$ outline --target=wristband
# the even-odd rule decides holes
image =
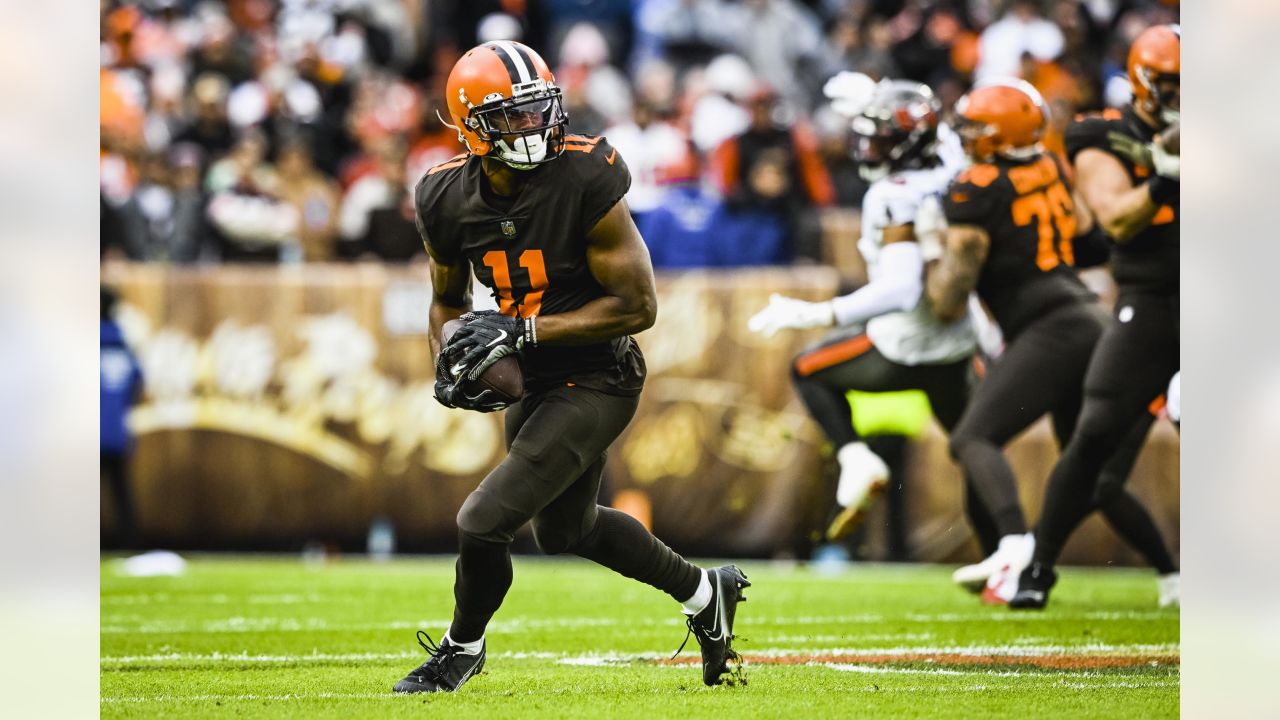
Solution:
[[[523,333],[524,345],[528,347],[537,347],[536,315],[523,319]]]
[[[1163,205],[1168,204],[1171,200],[1175,200],[1179,197],[1180,182],[1160,175],[1154,175],[1146,182],[1151,199],[1158,205]]]

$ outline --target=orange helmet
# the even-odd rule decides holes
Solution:
[[[1166,123],[1177,121],[1180,104],[1180,25],[1152,26],[1141,33],[1132,44],[1128,58],[1128,73],[1133,93],[1133,101],[1136,107]]]
[[[1017,159],[1028,157],[1040,151],[1040,141],[1048,122],[1048,111],[1039,93],[1030,84],[1020,80],[998,80],[980,84],[957,101],[956,108],[957,119],[955,128],[964,143],[966,151],[974,161],[987,162],[998,154]]]
[[[521,43],[510,41],[494,41],[472,48],[456,62],[447,80],[446,101],[460,139],[474,155],[492,156],[515,168],[528,169],[557,157],[563,150],[564,127],[568,117],[562,106],[561,93],[547,64],[536,52]]]

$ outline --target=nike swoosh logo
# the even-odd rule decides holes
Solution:
[[[724,586],[717,572],[717,603],[714,629],[718,632],[718,636],[713,634],[710,639],[716,641],[724,640],[728,634],[724,624],[725,611],[724,606]]]
[[[464,372],[465,368],[465,363],[459,363],[451,368],[451,372],[455,377],[460,376]]]
[[[497,337],[492,341],[484,347],[491,347],[500,342],[504,341],[508,335],[506,331],[500,330],[500,336]]]
[[[609,165],[614,164],[616,158],[617,152],[615,147],[611,153],[606,159]]]

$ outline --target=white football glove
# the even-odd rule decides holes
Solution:
[[[815,303],[775,294],[771,294],[768,305],[749,319],[748,329],[753,332],[762,334],[766,337],[771,337],[783,328],[802,329],[832,326],[835,321],[834,312],[830,301]]]
[[[1152,162],[1155,172],[1160,176],[1175,180],[1180,180],[1180,156],[1166,151],[1160,142],[1154,142],[1150,144]]]
[[[823,89],[824,94],[831,102],[832,110],[847,118],[854,118],[862,112],[874,97],[877,85],[876,81],[866,74],[848,71],[843,71],[827,80]]]

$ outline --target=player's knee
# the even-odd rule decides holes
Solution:
[[[509,528],[502,505],[483,492],[477,491],[470,494],[458,512],[457,523],[460,533],[473,538],[490,542],[511,543],[513,528]]]
[[[1104,473],[1099,478],[1097,486],[1094,493],[1094,499],[1095,505],[1104,506],[1120,495],[1123,489],[1125,481],[1125,477],[1110,473]]]
[[[956,460],[961,459],[964,455],[966,450],[978,441],[975,435],[958,427],[951,435],[949,439],[948,447],[951,457]]]
[[[1069,442],[1077,451],[1092,455],[1097,454],[1109,455],[1120,443],[1125,436],[1125,425],[1115,422],[1119,414],[1110,404],[1090,404],[1084,409]]]

